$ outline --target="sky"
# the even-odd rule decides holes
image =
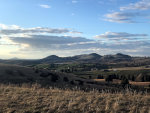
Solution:
[[[63,57],[77,55],[82,54],[97,53],[101,55],[111,54],[122,53],[134,56],[150,56],[150,0],[0,0],[0,59],[7,59],[16,57],[26,59],[34,59],[43,58],[50,55],[57,55]]]

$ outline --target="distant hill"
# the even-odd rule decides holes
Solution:
[[[118,53],[114,55],[106,55],[102,57],[102,59],[103,61],[114,62],[129,61],[133,60],[132,59],[132,57],[131,56],[120,53]]]
[[[118,53],[114,55],[108,55],[102,56],[98,54],[94,53],[90,53],[92,54],[86,54],[78,55],[71,57],[59,57],[55,55],[52,55],[45,58],[41,59],[42,62],[50,62],[48,63],[53,62],[60,62],[58,63],[67,62],[96,62],[109,61],[113,61],[117,60],[115,61],[131,60],[132,58],[131,56],[119,53]]]
[[[115,63],[128,62],[132,63],[130,62],[137,62],[142,63],[140,62],[144,63],[143,62],[149,63],[150,62],[150,58],[140,57],[131,57],[131,56],[120,53],[118,53],[114,55],[106,55],[102,56],[98,54],[94,53],[90,53],[92,54],[86,54],[78,55],[70,57],[61,57],[54,55],[48,56],[42,59],[32,60],[15,59],[5,60],[0,60],[0,63],[10,64],[27,65],[31,65],[45,63],[76,63],[74,62],[79,63],[103,63],[101,64],[108,63]]]
[[[77,58],[75,59],[79,61],[82,60],[99,60],[102,56],[98,54],[94,53],[90,54],[87,54],[74,56],[74,58]]]
[[[43,63],[59,63],[74,62],[94,62],[98,60],[99,61],[100,60],[102,56],[98,54],[94,53],[89,54],[77,55],[76,56],[70,57],[59,57],[55,55],[52,55],[45,58],[39,60]]]

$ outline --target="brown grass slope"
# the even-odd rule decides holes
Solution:
[[[70,88],[79,87],[84,90],[97,89],[101,90],[103,89],[108,90],[112,89],[113,91],[120,90],[123,88],[118,85],[116,88],[116,85],[101,83],[96,82],[92,80],[84,79],[74,76],[76,75],[51,71],[44,69],[39,69],[37,70],[32,68],[21,66],[16,65],[0,64],[0,83],[7,84],[17,84],[21,85],[25,83],[28,84],[35,84],[35,83],[39,84],[44,87],[48,87],[50,86],[62,88]]]
[[[37,83],[43,86],[51,86],[51,85],[55,86],[55,85],[59,86],[66,85],[70,85],[70,82],[79,79],[73,75],[69,74],[61,73],[42,69],[35,69],[27,67],[15,65],[1,64],[0,65],[0,83],[9,84],[21,84],[26,83],[33,84]]]
[[[100,93],[97,91],[86,92],[75,89],[73,90],[64,90],[56,88],[51,88],[47,89],[43,88],[40,88],[39,85],[35,84],[34,86],[30,87],[24,85],[24,86],[20,87],[8,85],[0,85],[0,113],[150,113],[150,95],[148,94],[142,94],[134,92],[127,91],[124,93],[116,93],[112,94],[108,92],[104,92]]]

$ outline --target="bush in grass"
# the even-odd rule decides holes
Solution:
[[[76,80],[78,83],[78,85],[83,85],[84,83],[84,81],[80,80]]]
[[[79,85],[83,85],[84,83],[84,81],[79,81]]]
[[[128,85],[129,85],[129,81],[125,76],[121,81],[121,85],[124,87]]]
[[[70,81],[70,84],[73,85],[75,84],[74,81]]]
[[[92,76],[89,76],[89,79],[92,79]]]
[[[48,77],[50,75],[47,73],[42,72],[40,75],[42,77]]]
[[[63,80],[64,82],[68,82],[70,80],[66,77],[64,77]]]
[[[37,69],[35,69],[35,73],[39,73],[39,70]]]
[[[111,75],[107,75],[105,78],[105,81],[108,82],[112,82],[113,81],[113,77]]]
[[[51,77],[51,81],[54,82],[55,82],[59,79],[58,75],[52,75]]]

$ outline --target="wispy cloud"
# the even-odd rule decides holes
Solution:
[[[71,16],[74,16],[75,14],[76,13],[71,13]]]
[[[93,38],[102,39],[115,40],[119,40],[117,41],[124,40],[135,40],[136,39],[137,40],[136,36],[137,38],[138,36],[140,40],[141,39],[148,36],[147,34],[133,34],[125,32],[106,32],[103,34],[97,35]]]
[[[43,8],[48,8],[46,9],[51,8],[51,6],[46,4],[41,4],[40,7]]]
[[[133,18],[142,17],[146,16],[147,15],[139,12],[112,12],[114,13],[110,13],[105,15],[105,19],[103,20],[111,22],[124,23],[138,23],[138,21]]]
[[[82,34],[82,32],[76,31],[70,29],[64,28],[55,28],[41,27],[26,28],[23,28],[19,26],[15,25],[11,25],[9,26],[4,24],[0,24],[0,34],[3,35],[11,35],[16,34],[14,35],[19,34],[35,34],[40,33],[55,34],[61,34],[65,33],[78,34]]]
[[[76,0],[72,0],[72,3],[78,3],[78,1]]]
[[[120,11],[106,14],[105,16],[104,14],[105,19],[104,20],[106,21],[120,23],[148,23],[149,21],[148,16],[149,18],[150,14],[145,11],[150,9],[150,0],[141,0],[141,1],[134,3],[128,4],[130,5],[124,6],[119,8]]]
[[[126,6],[120,7],[121,12],[122,11],[127,10],[146,10],[150,9],[150,0],[141,0],[141,1],[134,3],[132,3]]]

